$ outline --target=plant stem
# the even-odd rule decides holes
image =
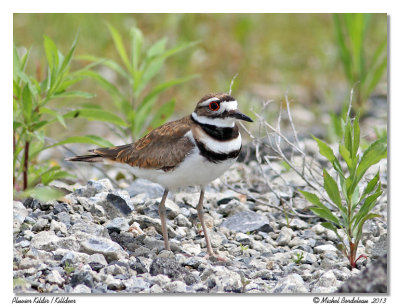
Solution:
[[[28,141],[25,142],[24,158],[24,162],[23,179],[23,190],[26,190],[28,187],[28,166],[29,154],[29,150],[30,142]]]
[[[16,148],[15,133],[15,129],[13,132],[13,156],[15,153]],[[14,167],[13,168],[13,187],[15,187],[15,179],[16,181],[15,174],[15,167]],[[14,164],[13,162],[13,167],[14,165]]]

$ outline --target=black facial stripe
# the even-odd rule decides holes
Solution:
[[[195,120],[192,115],[192,120],[196,122],[203,130],[206,134],[215,139],[220,141],[224,141],[231,140],[238,137],[239,133],[239,131],[237,125],[235,124],[233,128],[227,127],[219,127],[215,125],[213,125],[201,123]]]
[[[199,149],[201,155],[206,158],[209,162],[215,163],[219,163],[228,159],[230,159],[237,158],[241,150],[242,145],[238,150],[235,150],[228,153],[218,153],[210,150],[201,142],[196,140],[196,143]]]
[[[237,125],[236,126],[235,124],[233,128],[227,127],[219,127],[212,125],[199,123],[200,126],[206,134],[207,134],[211,137],[217,140],[224,141],[230,140],[238,137],[239,133]]]

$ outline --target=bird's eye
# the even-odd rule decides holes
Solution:
[[[220,107],[219,103],[218,103],[214,101],[209,104],[209,109],[213,111],[217,111]]]

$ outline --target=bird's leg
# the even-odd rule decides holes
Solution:
[[[166,216],[165,203],[168,193],[168,189],[165,189],[161,202],[159,205],[159,214],[161,222],[163,238],[164,240],[164,245],[166,250],[170,250],[168,239],[168,235],[166,221]]]
[[[204,235],[206,241],[207,251],[209,256],[213,256],[214,255],[208,235],[204,220],[203,204],[204,194],[204,190],[202,187],[201,189],[199,201],[197,206],[198,216],[201,223]]]

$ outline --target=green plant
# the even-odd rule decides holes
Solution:
[[[156,106],[162,92],[171,87],[185,82],[192,79],[194,76],[173,79],[159,84],[151,84],[151,82],[164,66],[166,59],[190,47],[194,46],[197,42],[182,43],[176,47],[170,49],[166,49],[167,38],[162,38],[146,49],[144,48],[143,35],[139,28],[135,27],[131,28],[130,33],[130,44],[131,48],[129,54],[124,45],[122,36],[113,26],[108,25],[109,30],[113,39],[114,45],[122,61],[123,66],[111,59],[97,57],[89,55],[81,56],[80,59],[92,62],[92,66],[103,65],[114,71],[122,78],[124,85],[114,83],[107,80],[100,73],[93,70],[86,70],[85,75],[91,77],[101,85],[103,89],[109,93],[114,103],[114,107],[123,117],[123,122],[112,122],[113,126],[112,131],[117,135],[125,140],[129,136],[135,140],[150,130],[163,124],[173,113],[176,100],[172,99],[164,103],[157,109]]]
[[[41,81],[40,69],[39,65],[35,76],[29,75],[27,69],[30,50],[21,51],[14,45],[13,78],[13,184],[14,190],[19,197],[33,196],[45,201],[60,196],[59,192],[47,186],[51,181],[69,176],[71,176],[57,164],[48,160],[39,162],[38,155],[50,147],[46,142],[46,129],[57,122],[67,129],[66,119],[80,116],[92,119],[108,121],[115,119],[115,115],[106,112],[93,110],[89,111],[84,109],[71,111],[64,114],[52,106],[56,99],[65,98],[92,98],[92,94],[82,91],[70,90],[70,87],[83,79],[85,69],[70,72],[71,63],[77,44],[77,36],[65,57],[49,37],[44,36],[44,47],[47,63],[47,76]],[[58,143],[81,142],[91,143],[99,145],[110,145],[110,143],[97,136],[86,135],[79,138],[73,137]],[[44,187],[36,187],[40,182]]]
[[[67,261],[65,261],[64,268],[64,270],[66,274],[66,279],[68,283],[69,281],[70,275],[75,271],[75,267],[72,265]]]
[[[299,252],[295,254],[295,258],[293,258],[293,262],[297,264],[298,265],[300,264],[304,257],[304,256],[303,252]]]
[[[241,242],[240,244],[240,248],[243,253],[244,251],[248,250],[249,246],[247,245],[243,245]]]
[[[44,39],[44,46],[48,62],[48,73],[47,78],[41,81],[27,74],[26,71],[30,50],[28,50],[20,57],[16,46],[14,45],[13,101],[13,185],[16,190],[26,190],[33,187],[40,182],[46,185],[53,179],[63,177],[69,174],[56,165],[51,167],[47,164],[39,164],[37,161],[37,155],[45,149],[45,137],[44,128],[50,125],[57,122],[66,127],[65,121],[62,115],[48,107],[49,102],[54,99],[68,95],[73,96],[88,96],[87,93],[66,91],[74,80],[70,78],[69,72],[71,60],[76,47],[76,38],[65,58],[55,46],[52,40],[45,36]]]
[[[351,88],[359,81],[358,91],[356,97],[355,105],[356,110],[362,113],[365,111],[365,105],[366,101],[380,80],[386,69],[387,65],[387,40],[386,36],[380,44],[373,51],[370,44],[366,40],[370,25],[371,14],[354,13],[350,14],[333,14],[334,25],[341,61],[344,67],[346,77]],[[372,51],[371,55],[367,54],[367,49]]]
[[[300,191],[314,206],[309,209],[322,219],[328,221],[321,223],[324,227],[335,232],[340,241],[337,247],[341,250],[348,259],[351,267],[356,267],[357,260],[365,255],[362,255],[356,258],[358,245],[362,237],[364,224],[367,220],[381,216],[371,212],[376,204],[379,197],[382,193],[379,172],[379,170],[363,189],[362,179],[365,179],[366,173],[370,167],[386,157],[387,153],[387,143],[385,138],[381,138],[374,142],[363,152],[359,151],[360,138],[359,115],[357,115],[354,120],[347,119],[342,132],[344,137],[339,144],[339,153],[336,157],[331,147],[321,140],[314,137],[318,144],[319,148],[320,154],[327,158],[332,166],[332,177],[325,168],[323,170],[324,188],[329,198],[330,209],[327,205],[323,204],[323,200],[314,194],[303,190]],[[338,159],[344,160],[343,167]],[[338,232],[339,228],[343,233]]]
[[[334,111],[330,112],[330,120],[327,131],[327,136],[329,143],[332,143],[338,141],[343,137],[342,132],[344,130],[343,126],[344,127],[347,115],[347,110],[346,105],[343,105],[343,106],[340,111],[340,114],[336,114]]]
[[[284,201],[281,199],[280,198],[280,203],[282,206],[283,211],[285,218],[287,227],[290,228],[290,224],[292,221],[294,217],[294,216],[291,218],[289,218],[289,215],[286,209],[286,205]]]

